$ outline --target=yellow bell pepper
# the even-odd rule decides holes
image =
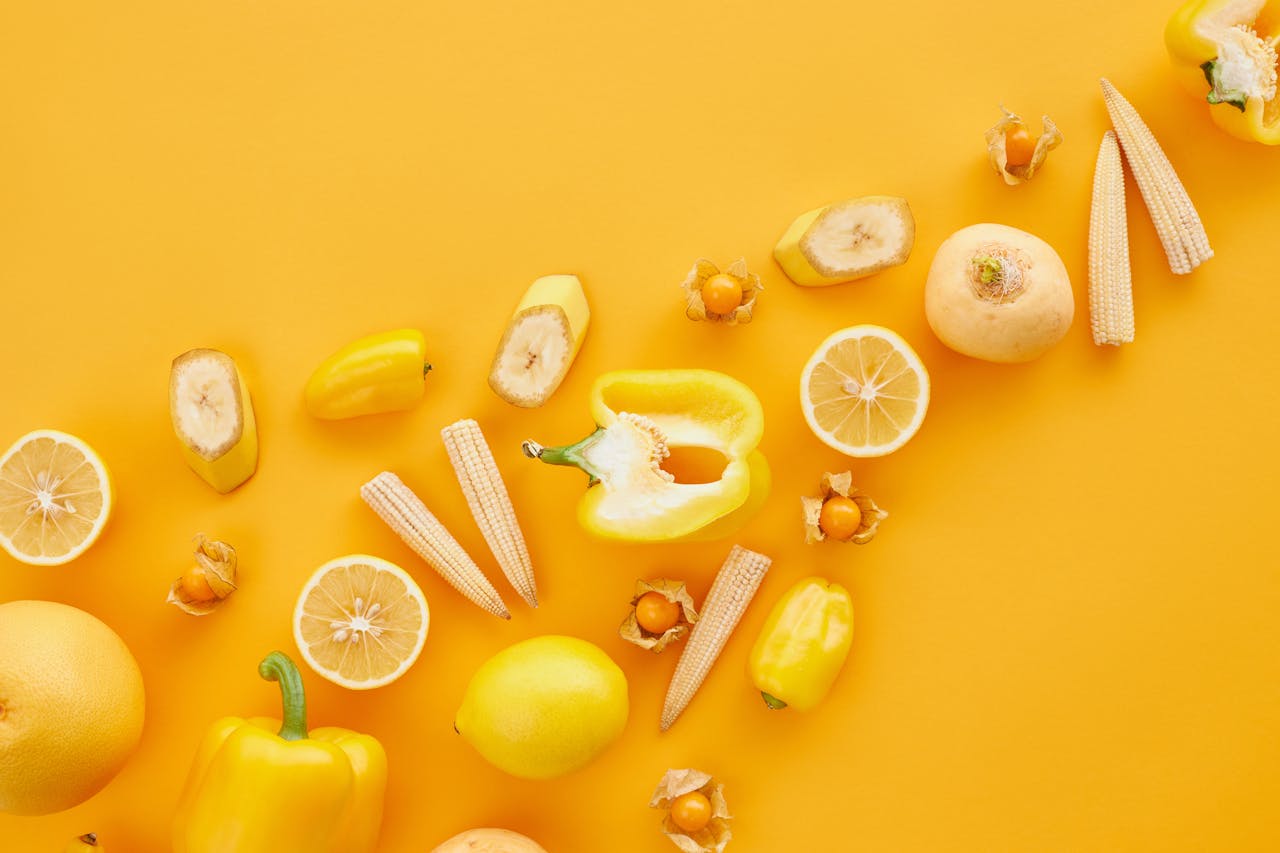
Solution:
[[[414,329],[402,329],[364,337],[347,345],[326,359],[310,377],[304,392],[306,408],[315,417],[328,420],[410,409],[420,401],[425,392],[425,377],[432,367],[425,359],[426,342],[422,333]]]
[[[1280,3],[1263,0],[1189,0],[1170,19],[1165,32],[1166,47],[1179,70],[1182,82],[1194,95],[1207,97],[1212,120],[1220,127],[1240,139],[1272,145],[1280,144],[1280,102],[1277,98],[1277,46],[1280,42]]]
[[[844,664],[851,647],[853,632],[853,608],[849,593],[841,586],[819,577],[810,577],[798,582],[777,603],[771,611],[749,657],[748,674],[755,687],[760,690],[767,705],[774,710],[790,706],[802,711],[812,709],[826,696]]]
[[[305,697],[300,674],[290,658],[278,651],[267,656],[258,667],[262,678],[280,682],[284,722],[263,718],[224,718],[214,723],[201,744],[180,801],[173,832],[173,853],[373,853],[381,823],[386,777],[386,754],[376,739],[339,728],[319,728],[307,733]]]
[[[526,454],[549,464],[575,466],[587,473],[590,483],[578,506],[578,520],[587,531],[605,538],[648,542],[718,538],[734,532],[764,503],[770,488],[770,473],[766,459],[756,448],[763,434],[763,409],[750,388],[729,376],[709,370],[616,371],[599,377],[590,394],[591,412],[599,428],[588,437],[569,446],[545,448],[533,441],[524,444]]]

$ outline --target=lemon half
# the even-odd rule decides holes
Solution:
[[[425,642],[430,622],[426,599],[418,585],[404,570],[384,560],[366,555],[352,555],[333,560],[320,567],[304,586],[295,608],[293,624],[295,641],[305,661],[321,676],[339,685],[356,690],[372,689],[391,683],[404,674],[417,659]]]
[[[801,404],[806,420],[817,437],[829,446],[851,457],[872,457],[886,455],[901,447],[920,429],[928,406],[930,391],[929,376],[917,354],[897,333],[875,325],[859,325],[835,332],[819,346],[802,371],[800,386]]]
[[[98,455],[78,437],[54,430],[38,430],[21,437],[0,459],[0,545],[17,560],[32,565],[60,565],[76,559],[98,539],[109,517],[112,503],[112,490],[107,469]]]

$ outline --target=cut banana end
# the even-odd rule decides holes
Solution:
[[[578,278],[572,275],[555,275],[537,279],[525,293],[507,327],[493,361],[489,378],[489,385],[500,398],[516,406],[533,408],[543,405],[561,384],[580,348],[589,323],[589,310],[584,292]]]
[[[906,199],[889,196],[869,196],[841,202],[807,212],[794,221],[775,247],[774,257],[792,281],[801,286],[823,286],[848,282],[906,262],[914,245],[915,222]]]
[[[188,465],[220,494],[230,492],[252,476],[257,467],[258,445],[254,412],[247,387],[234,361],[224,353],[210,349],[193,349],[174,359],[170,375],[169,398],[172,425]]]

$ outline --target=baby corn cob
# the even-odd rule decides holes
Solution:
[[[536,587],[529,553],[510,498],[488,445],[476,420],[464,419],[444,428],[441,434],[451,462],[472,514],[490,549],[510,583],[530,606],[537,607]]]
[[[361,497],[412,549],[451,585],[471,601],[485,610],[504,619],[510,619],[510,614],[500,596],[473,561],[417,496],[394,473],[383,472],[361,487]]]
[[[671,727],[700,687],[752,599],[771,564],[770,558],[735,545],[719,572],[706,599],[698,622],[694,626],[676,667],[666,695],[660,727],[664,732]]]
[[[1126,159],[1138,185],[1168,259],[1172,272],[1185,275],[1213,256],[1203,225],[1185,189],[1165,154],[1146,125],[1128,101],[1105,78],[1100,81],[1106,106]]]
[[[1126,215],[1124,178],[1120,152],[1114,131],[1106,131],[1101,142],[1095,170],[1091,209],[1088,261],[1089,265],[1089,298],[1092,335],[1095,345],[1118,345],[1134,341],[1133,297]]]

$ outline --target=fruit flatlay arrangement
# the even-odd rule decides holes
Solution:
[[[481,419],[464,412],[439,434],[450,466],[432,475],[455,484],[502,577],[490,578],[431,508],[444,492],[386,470],[372,447],[368,481],[349,487],[385,525],[383,545],[400,538],[422,561],[402,567],[372,554],[335,555],[292,594],[293,650],[262,649],[256,684],[279,693],[280,718],[212,719],[203,739],[175,745],[193,756],[170,837],[179,853],[365,853],[376,850],[391,760],[373,733],[309,726],[304,676],[318,676],[348,690],[376,690],[403,677],[431,641],[431,609],[458,611],[458,618],[511,620],[512,606],[539,607],[538,558],[519,522],[522,501],[533,500],[542,478],[579,476],[583,486],[576,508],[561,508],[569,530],[633,548],[645,543],[720,541],[724,559],[704,600],[696,600],[679,575],[636,577],[604,568],[581,579],[616,591],[617,610],[599,615],[625,641],[650,653],[623,662],[635,668],[674,648],[676,660],[662,708],[632,707],[625,670],[609,651],[578,637],[547,633],[510,645],[475,665],[450,726],[424,727],[422,738],[461,736],[481,760],[515,777],[544,784],[588,766],[637,722],[667,731],[691,708],[748,608],[768,613],[746,659],[731,661],[770,709],[786,715],[814,713],[839,678],[855,641],[855,602],[841,579],[794,574],[756,605],[773,559],[736,542],[771,495],[771,465],[759,448],[771,410],[743,379],[710,369],[613,369],[592,384],[579,437],[537,435],[496,455]],[[144,686],[137,663],[118,635],[93,615],[60,602],[0,602],[0,811],[22,816],[61,812],[95,795],[121,770],[143,731]],[[995,363],[1030,362],[1062,344],[1075,320],[1075,289],[1057,249],[1034,234],[994,222],[956,223],[931,258],[919,307],[936,337],[956,354]],[[768,315],[771,288],[840,286],[906,263],[916,246],[916,218],[904,197],[870,195],[827,202],[793,218],[773,249],[777,270],[750,270],[745,259],[696,259],[679,287],[645,293],[724,335],[751,335],[750,323]],[[1114,127],[1099,139],[1086,246],[1058,248],[1087,251],[1089,324],[1096,345],[1131,345],[1135,338],[1124,174],[1132,174],[1174,274],[1188,274],[1213,256],[1205,229],[1170,161],[1132,104],[1105,79],[1101,97]],[[929,372],[909,340],[879,325],[854,324],[832,331],[797,372],[800,412],[818,442],[863,466],[896,451],[925,427],[931,392]],[[0,545],[11,558],[35,566],[62,566],[94,546],[119,500],[106,463],[84,440],[64,432],[34,428],[0,456]],[[1275,34],[1263,29],[1260,3],[1192,0],[1167,25],[1168,51],[1220,127],[1241,138],[1280,145]],[[250,387],[231,353],[199,346],[173,358],[167,401],[179,458],[218,495],[235,491],[259,470],[259,430]],[[521,410],[553,405],[591,326],[590,287],[572,273],[538,277],[515,303],[483,380],[517,419]],[[447,353],[429,353],[429,333],[405,327],[352,337],[298,382],[299,403],[313,419],[332,421],[412,410],[428,392],[432,358],[448,370]],[[795,452],[786,465],[812,468],[812,492],[793,495],[795,538],[851,556],[895,521],[857,482],[859,469],[826,472]],[[734,837],[733,794],[709,766],[655,769],[654,828],[685,853],[722,852]],[[203,624],[236,598],[269,592],[239,575],[236,547],[200,532],[188,568],[174,579],[166,601]],[[1036,127],[1000,105],[1001,119],[984,134],[991,169],[1011,188],[1038,178],[1069,136],[1046,115]],[[535,841],[507,828],[474,828],[438,844],[436,852],[548,853]],[[510,489],[497,462],[519,449],[526,460],[519,491]],[[428,568],[455,589],[429,602],[417,580]],[[66,850],[106,850],[111,840],[90,832],[69,840]]]

